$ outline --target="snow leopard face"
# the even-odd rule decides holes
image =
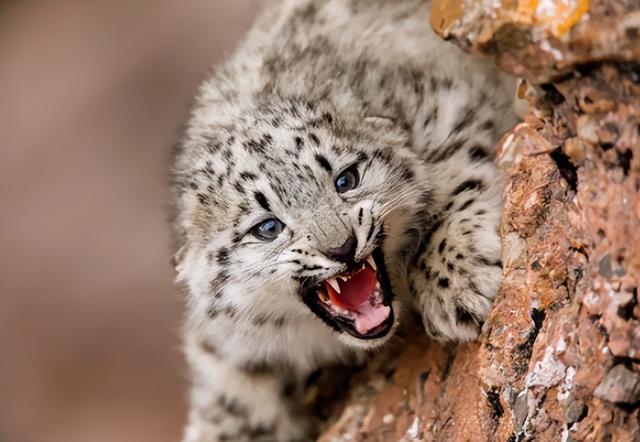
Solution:
[[[179,254],[179,278],[187,283],[191,302],[205,308],[210,321],[222,315],[259,326],[269,323],[277,326],[294,321],[315,321],[321,326],[333,329],[344,343],[361,347],[372,347],[387,340],[396,322],[394,295],[395,275],[400,273],[394,260],[403,234],[410,226],[414,215],[428,197],[429,190],[414,155],[407,146],[408,138],[388,119],[337,115],[322,106],[300,101],[288,101],[277,104],[260,105],[235,117],[233,125],[222,125],[200,119],[187,130],[182,150],[178,153],[175,174],[179,233],[183,246]]]

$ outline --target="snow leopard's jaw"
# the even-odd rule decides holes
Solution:
[[[397,322],[396,302],[387,270],[391,256],[383,256],[394,250],[394,241],[429,197],[427,182],[413,153],[407,148],[405,135],[388,120],[336,115],[311,104],[292,101],[245,116],[244,124],[231,127],[192,127],[190,154],[175,172],[184,185],[178,200],[178,220],[183,229],[185,242],[179,278],[188,284],[194,312],[209,312],[197,322],[227,322],[227,333],[234,333],[234,326],[255,329],[256,335],[268,328],[277,341],[280,333],[289,337],[296,332],[297,324],[331,331],[338,339],[333,342],[315,342],[318,347],[340,343],[351,347],[372,348],[388,340]],[[372,255],[376,260],[365,264]]]
[[[301,298],[311,311],[336,331],[346,333],[357,346],[362,341],[385,341],[396,323],[392,302],[394,297],[393,289],[386,270],[384,255],[381,247],[376,247],[370,255],[362,261],[350,263],[346,271],[338,273],[315,284],[313,280],[303,281],[300,290]],[[372,342],[368,342],[366,346],[372,346]]]

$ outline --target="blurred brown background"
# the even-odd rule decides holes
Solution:
[[[0,442],[92,442],[111,441],[158,442],[179,440],[185,413],[186,377],[177,335],[181,304],[173,287],[166,210],[166,168],[168,151],[187,112],[188,100],[209,66],[228,53],[251,24],[257,5],[255,0],[36,0],[0,2]]]

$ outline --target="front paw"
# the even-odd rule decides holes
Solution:
[[[495,223],[470,223],[465,217],[458,221],[454,220],[433,235],[429,246],[409,275],[415,302],[420,313],[427,333],[433,338],[443,341],[467,341],[477,337],[495,298],[501,279],[500,242]]]

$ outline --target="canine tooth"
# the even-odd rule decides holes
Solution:
[[[370,255],[367,259],[367,263],[376,271],[377,271],[377,267],[374,260],[372,256]]]
[[[327,282],[337,293],[341,293],[340,288],[338,282],[335,278],[329,278],[328,280],[327,278]]]
[[[339,278],[344,282],[348,281],[348,277],[347,277],[343,275],[339,275],[338,278]]]

